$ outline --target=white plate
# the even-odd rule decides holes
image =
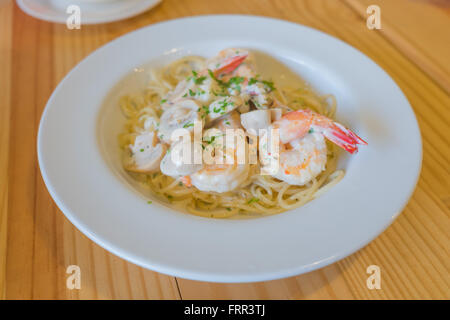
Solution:
[[[95,242],[113,253],[138,265],[179,277],[216,282],[245,282],[275,279],[304,273],[332,263],[362,248],[389,226],[405,206],[414,189],[420,171],[422,155],[420,132],[413,112],[406,98],[391,78],[370,59],[345,43],[313,29],[284,21],[248,16],[201,16],[170,21],[149,26],[116,39],[93,53],[72,70],[58,86],[49,101],[42,117],[38,137],[38,156],[42,175],[50,193],[59,207],[73,224]],[[232,46],[243,47],[263,51],[275,57],[308,80],[321,92],[334,94],[338,101],[338,119],[368,141],[369,145],[361,148],[357,155],[343,155],[340,164],[347,172],[345,178],[323,196],[298,209],[268,217],[243,220],[223,220],[202,218],[172,210],[154,200],[152,205],[147,204],[147,198],[137,190],[120,165],[117,135],[122,129],[123,120],[115,98],[141,82],[139,68],[130,79],[129,87],[116,85],[134,69],[145,64],[160,66],[188,54],[214,55],[220,49]]]
[[[101,1],[85,0],[17,0],[17,3],[24,12],[36,18],[47,21],[65,24],[70,15],[65,11],[69,5],[78,5],[81,10],[81,25],[105,23],[121,20],[135,16],[157,5],[162,0],[105,0]]]

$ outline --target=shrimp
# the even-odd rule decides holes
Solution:
[[[250,168],[249,163],[239,164],[235,163],[233,164],[218,164],[206,165],[199,171],[190,176],[190,183],[201,191],[221,193],[231,191],[237,188],[246,181],[249,174]]]
[[[259,109],[266,109],[273,103],[273,99],[270,94],[274,86],[270,87],[270,81],[265,81],[259,80],[254,68],[251,58],[249,58],[231,73],[227,74],[222,79],[229,82],[228,93],[231,95],[241,95],[245,101],[251,101],[254,106]]]
[[[207,130],[204,139],[207,137],[207,143],[213,146],[216,157],[212,163],[204,163],[202,169],[190,175],[190,183],[201,191],[221,193],[231,191],[239,187],[247,180],[250,170],[250,165],[248,161],[247,150],[248,146],[244,132],[239,122],[239,116],[237,112],[233,112],[218,121],[217,128],[210,129],[213,134],[209,135]],[[229,129],[233,131],[239,142],[224,146],[223,141],[218,138],[213,139],[213,137],[223,137],[225,132]],[[244,155],[244,159],[239,159],[240,155]],[[216,161],[222,158],[223,161]],[[232,160],[230,164],[229,159]]]
[[[193,132],[195,122],[203,123],[201,117],[198,111],[200,106],[194,101],[189,99],[183,99],[178,101],[172,108],[165,110],[160,119],[159,129],[158,127],[159,138],[164,142],[170,144],[172,141],[172,134],[175,130],[183,128],[189,131],[189,132]]]
[[[220,51],[218,55],[206,61],[206,67],[198,72],[193,71],[191,76],[187,79],[180,81],[174,90],[170,91],[163,100],[162,108],[165,109],[170,108],[178,99],[187,98],[198,100],[204,103],[208,102],[214,98],[213,92],[218,91],[218,84],[210,77],[211,73],[214,78],[222,76],[232,72],[247,58],[248,52],[241,49],[230,48]]]
[[[229,129],[243,129],[242,124],[241,126],[240,114],[236,111],[231,111],[231,112],[225,115],[218,119],[214,122],[214,126],[218,128],[220,130],[224,132]]]
[[[125,168],[129,171],[144,173],[158,172],[161,160],[166,152],[166,145],[159,143],[155,131],[150,132],[145,132],[137,136],[133,145],[129,146],[128,152],[125,153],[124,164]]]
[[[279,135],[281,144],[279,159],[279,169],[273,176],[278,179],[293,185],[304,185],[319,175],[325,168],[327,160],[327,150],[325,138],[352,154],[358,151],[358,144],[367,145],[367,143],[353,132],[342,125],[322,115],[316,113],[310,110],[298,110],[287,113],[269,127],[269,129],[279,129]]]
[[[297,185],[301,186],[306,184],[320,174],[325,168],[327,160],[327,147],[323,135],[316,133],[312,133],[292,141],[289,145],[282,145],[280,149],[279,162],[279,169],[273,176],[278,179],[288,183],[291,185]]]
[[[304,136],[309,132],[314,132],[321,133],[326,138],[348,152],[352,154],[358,151],[357,144],[366,145],[368,144],[353,132],[342,125],[324,116],[307,109],[308,110],[299,110],[286,113],[280,120],[276,121],[271,126],[280,130],[280,141],[284,144],[296,139]]]
[[[188,175],[194,173],[202,168],[202,164],[196,164],[194,155],[195,151],[193,142],[186,143],[182,138],[172,144],[171,147],[170,152],[167,152],[163,158],[160,164],[160,169],[163,174],[169,176],[176,178]],[[187,152],[186,155],[183,153]]]
[[[244,104],[242,98],[234,96],[229,96],[231,97],[226,97],[218,99],[212,102],[209,106],[206,118],[207,121],[211,121],[217,119],[226,114],[228,114],[237,108]]]
[[[248,56],[249,52],[245,50],[236,48],[229,48],[223,50],[218,53],[218,55],[208,60],[206,64],[208,70],[212,70],[215,77],[219,77],[219,76],[233,72]],[[205,73],[205,71],[202,72]]]

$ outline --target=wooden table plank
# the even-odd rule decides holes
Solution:
[[[450,54],[450,39],[449,35],[450,25],[450,3],[447,1],[441,1],[419,0],[414,1],[408,0],[398,0],[394,1],[384,0],[380,0],[375,3],[370,0],[344,0],[366,20],[367,14],[366,10],[369,5],[375,4],[379,6],[381,13],[382,28],[380,32],[410,59],[449,93],[450,93],[450,64],[449,60]]]
[[[425,32],[417,32],[417,37],[412,40],[402,32],[411,24],[411,17],[397,21],[398,13],[392,4],[382,3],[383,30],[368,30],[361,10],[366,2],[323,0],[240,0],[220,1],[194,0],[188,1],[165,0],[158,7],[137,17],[120,22],[97,26],[82,26],[82,30],[69,30],[65,27],[33,19],[11,5],[0,12],[0,48],[11,48],[0,63],[0,69],[8,72],[0,74],[0,80],[8,85],[0,87],[0,98],[7,103],[0,106],[7,114],[11,109],[11,117],[1,118],[0,139],[2,150],[9,150],[8,157],[0,155],[0,181],[5,181],[9,171],[9,185],[0,185],[0,242],[7,225],[6,280],[6,297],[13,299],[117,299],[121,298],[168,299],[233,298],[260,299],[344,299],[449,298],[448,220],[450,199],[449,144],[448,130],[450,97],[446,91],[449,78],[445,73],[436,72],[436,66],[445,68],[447,48]],[[152,23],[183,16],[215,13],[239,13],[269,16],[309,25],[339,38],[361,50],[387,71],[404,91],[417,115],[423,138],[424,155],[423,168],[417,188],[410,202],[396,222],[374,241],[362,250],[339,262],[308,274],[281,280],[248,284],[218,284],[178,279],[140,268],[113,255],[93,243],[72,226],[54,204],[44,186],[36,162],[36,133],[41,113],[50,94],[65,74],[84,57],[101,45],[127,32]],[[366,268],[373,264],[380,266],[382,271],[382,290],[368,290],[366,286]],[[70,265],[79,265],[82,272],[82,290],[69,290],[66,286],[66,268]],[[4,265],[5,248],[4,241],[0,243],[0,288],[2,288],[2,260]],[[430,52],[415,48],[421,41],[434,50]],[[442,16],[433,8],[427,20]],[[398,32],[398,40],[386,35],[391,29]],[[411,47],[422,54],[410,54]],[[402,41],[408,41],[412,47],[404,46]],[[10,136],[10,148],[4,149]],[[7,207],[9,220],[4,217]]]
[[[141,269],[110,254],[93,243],[72,226],[58,210],[50,197],[40,176],[36,160],[36,137],[39,119],[48,98],[57,84],[75,64],[96,48],[115,37],[108,34],[108,29],[99,27],[85,28],[79,32],[68,31],[64,26],[42,22],[27,16],[15,6],[14,11],[14,31],[13,48],[16,53],[13,58],[12,93],[12,105],[17,106],[12,110],[11,125],[11,135],[15,138],[10,150],[11,166],[9,220],[8,226],[7,293],[7,298],[34,299],[46,299],[145,298],[164,298],[176,299],[180,296],[174,278]],[[70,265],[79,265],[82,272],[82,290],[70,290],[66,288],[66,268]],[[26,86],[26,94],[22,93]]]
[[[7,223],[8,201],[8,172],[9,154],[10,112],[10,91],[11,85],[10,81],[11,73],[11,57],[12,27],[12,3],[4,3],[0,2],[0,92],[0,182],[0,300],[5,296],[5,288],[7,237]]]

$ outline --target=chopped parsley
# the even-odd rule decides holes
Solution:
[[[192,123],[187,123],[183,125],[183,128],[187,128],[192,127],[195,125]]]
[[[152,204],[152,201],[147,201],[147,204]]]
[[[259,198],[253,198],[251,199],[246,203],[250,204],[256,202],[260,201],[259,200]]]
[[[200,108],[199,107],[197,111],[202,113],[201,116],[201,118],[205,118],[207,114],[208,115],[210,112],[209,107],[204,105]]]
[[[249,79],[248,85],[252,85],[258,82],[258,80],[254,78],[250,78],[250,81]]]
[[[203,84],[204,80],[206,80],[206,76],[203,76],[198,78],[195,80],[195,82],[198,86],[199,85]]]
[[[166,100],[168,99],[162,99],[160,102],[160,104],[162,104],[168,101]]]
[[[262,80],[261,82],[267,87],[268,87],[270,91],[272,91],[276,90],[274,86],[274,83],[271,81]]]
[[[237,77],[233,77],[228,81],[227,86],[238,91],[239,92],[241,92],[241,88],[240,84],[244,82],[245,80],[245,78],[244,77],[240,77],[236,76]]]
[[[234,106],[234,102],[230,102],[225,99],[219,102],[218,101],[218,106],[213,108],[214,113],[224,114],[226,110],[227,106]]]
[[[141,147],[140,152],[144,152],[144,149],[142,148]]]
[[[257,109],[263,109],[263,106],[258,102],[254,100],[250,100]]]
[[[216,137],[217,136],[213,136],[209,138],[209,139],[208,141],[205,137],[203,140],[204,141],[208,144],[210,144],[214,142]]]
[[[311,127],[308,132],[309,133],[313,133],[314,131],[313,127],[312,129]]]
[[[269,91],[273,91],[276,90],[276,89],[273,82],[272,81],[262,80],[257,79],[258,75],[254,78],[250,78],[248,84],[248,85],[252,85],[258,83],[258,82],[264,84]]]
[[[241,89],[240,84],[244,82],[246,78],[237,76],[231,78],[226,82],[217,78],[214,74],[209,68],[208,71],[208,72],[211,78],[215,80],[222,88],[222,94],[225,88],[234,88],[240,92]],[[217,95],[219,94],[214,94]]]
[[[222,87],[222,91],[219,92],[212,90],[211,91],[214,96],[220,96],[224,97],[229,95],[223,90],[223,89]]]
[[[222,86],[226,86],[226,82],[223,81],[219,79],[214,75],[213,70],[212,72],[209,68],[208,71],[208,72],[211,78],[215,80],[218,84]]]
[[[194,83],[198,85],[199,85],[203,84],[204,80],[206,80],[207,77],[205,76],[201,76],[199,77],[197,72],[194,70],[192,70],[192,72],[193,76],[189,76],[187,79],[189,82],[189,80],[193,80]]]
[[[187,91],[189,92],[184,95],[183,96],[183,97],[187,97],[188,93],[189,95],[189,96],[193,97],[197,95],[201,95],[207,93],[204,90],[200,89],[196,92],[190,89]]]

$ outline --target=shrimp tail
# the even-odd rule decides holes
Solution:
[[[216,69],[214,71],[214,76],[218,76],[222,74],[227,74],[232,72],[233,71],[247,58],[248,54],[246,51],[245,53],[239,54],[232,57],[228,59],[220,66]]]
[[[334,143],[348,152],[352,154],[356,153],[358,150],[357,144],[367,145],[367,142],[365,141],[349,129],[346,128],[337,122],[333,122],[330,127],[326,130],[324,130],[323,135],[329,140]]]
[[[335,122],[335,125],[339,127],[343,132],[350,136],[355,140],[357,144],[366,145],[367,145],[367,142],[365,141],[352,131],[346,128],[342,125],[338,123]]]
[[[289,142],[296,138],[304,136],[307,132],[314,131],[319,132],[329,140],[342,148],[352,154],[358,151],[358,144],[363,145],[367,145],[367,142],[365,141],[349,129],[338,123],[320,114],[314,112],[308,109],[298,110],[286,113],[281,119],[275,122],[276,126],[284,132],[280,136],[280,140],[284,143]],[[282,139],[282,135],[284,135],[284,142]]]

